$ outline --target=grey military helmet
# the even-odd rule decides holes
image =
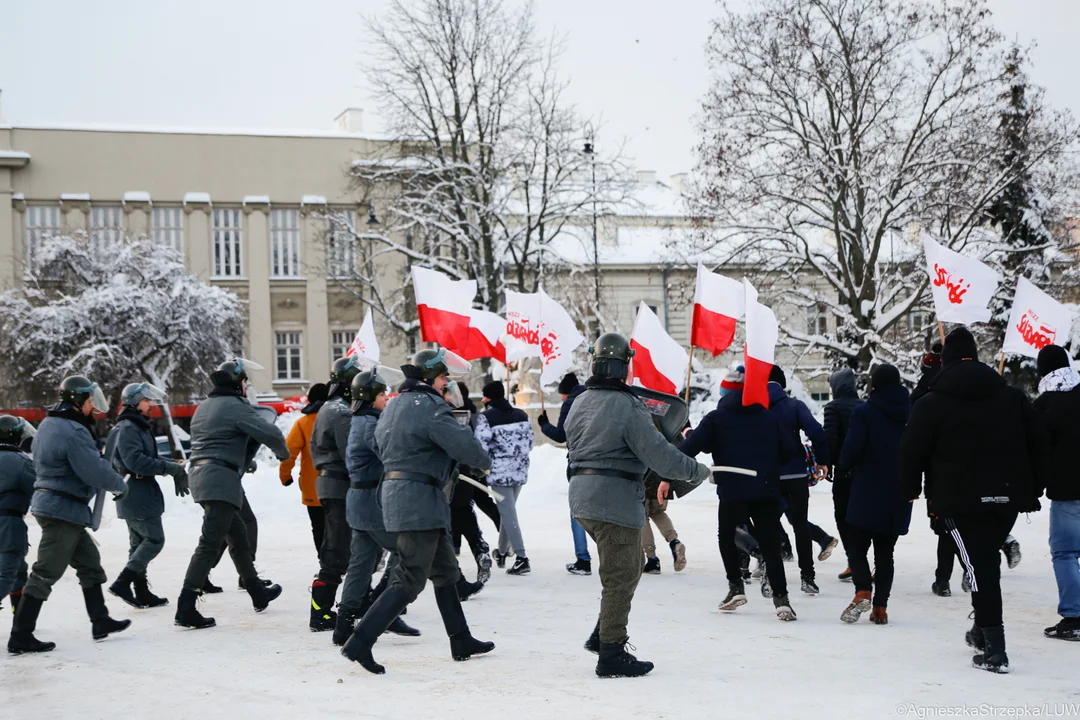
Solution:
[[[607,378],[625,381],[628,375],[630,361],[635,353],[626,337],[618,333],[607,333],[600,336],[588,352],[593,355],[592,374],[600,378]]]
[[[0,444],[11,445],[21,447],[25,441],[33,437],[36,432],[33,426],[23,418],[7,415],[0,415]]]
[[[164,391],[149,383],[145,382],[133,383],[125,386],[121,394],[121,403],[125,406],[136,407],[142,399],[146,399],[156,404],[161,402],[165,399],[166,395]]]
[[[387,391],[404,379],[404,375],[400,371],[384,366],[377,366],[374,368],[361,372],[354,376],[351,382],[351,395],[354,405],[354,411],[362,403],[372,403],[382,393]]]
[[[70,403],[81,409],[82,405],[89,399],[92,403],[94,409],[100,413],[107,413],[109,409],[109,403],[99,385],[84,376],[69,376],[62,381],[59,388],[59,395],[62,402]]]

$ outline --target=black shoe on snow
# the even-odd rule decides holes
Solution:
[[[1080,641],[1080,618],[1074,617],[1070,618],[1064,618],[1056,625],[1045,629],[1044,634],[1047,638],[1064,640],[1069,641]]]
[[[813,579],[803,578],[801,582],[801,591],[809,595],[816,595],[820,593],[820,590]]]
[[[216,626],[215,618],[202,616],[195,607],[198,596],[195,591],[184,589],[179,596],[177,611],[174,618],[175,626],[197,629],[211,628]]]
[[[640,661],[626,650],[627,646],[634,649],[625,638],[622,642],[614,643],[601,643],[599,652],[600,656],[596,668],[597,676],[603,678],[630,677],[638,677],[646,675],[653,670],[655,664],[645,661]]]
[[[364,669],[373,674],[385,674],[385,667],[376,662],[372,654],[373,644],[359,634],[354,632],[344,645],[341,651],[342,655],[351,661],[359,663]]]
[[[729,591],[719,606],[720,610],[726,612],[732,612],[743,605],[747,603],[744,587],[741,585],[729,584]]]
[[[491,574],[491,568],[493,563],[492,558],[489,552],[482,552],[476,555],[476,560],[478,569],[477,574],[477,581],[484,585],[489,581]]]
[[[785,621],[795,621],[797,617],[786,595],[773,598],[775,608],[778,619]]]
[[[965,641],[968,646],[974,649],[981,651],[985,651],[985,640],[982,628],[978,627],[977,625],[973,624],[972,628],[965,633]]]
[[[1018,541],[1010,535],[1003,545],[1001,549],[1006,558],[1008,568],[1013,569],[1020,564],[1022,556],[1020,545]]]
[[[313,582],[310,590],[311,594],[309,618],[309,629],[313,632],[322,632],[335,629],[338,615],[331,609],[334,603],[336,594],[336,587],[318,579]]]
[[[356,622],[360,618],[360,613],[347,609],[343,609],[339,607],[332,636],[332,643],[339,647],[344,646],[354,630]]]
[[[83,588],[84,599],[87,612],[92,624],[92,636],[94,640],[101,640],[112,634],[120,632],[128,628],[131,624],[131,620],[116,620],[110,617],[105,603],[101,585]]]
[[[411,637],[419,637],[422,632],[410,626],[399,616],[388,626],[386,632],[400,636]]]
[[[985,649],[980,653],[974,655],[972,661],[973,667],[1004,675],[1009,672],[1009,663],[1005,646],[1004,629],[1002,625],[991,627],[981,628],[982,635],[985,643]]]
[[[600,650],[600,634],[599,621],[584,645],[584,649],[594,654],[599,654]]]
[[[258,582],[262,584],[264,587],[268,587],[273,584],[271,580],[261,578],[257,578]],[[243,590],[247,589],[243,578],[238,578],[238,589]]]
[[[521,576],[529,574],[531,571],[531,567],[528,558],[519,556],[512,567],[506,571],[508,575],[512,575]]]
[[[591,561],[578,559],[574,563],[566,564],[566,569],[570,574],[577,575],[587,576],[591,575]]]
[[[948,581],[936,581],[932,583],[932,592],[939,597],[951,597],[951,589]]]
[[[16,654],[48,652],[55,649],[55,643],[39,641],[33,635],[43,602],[30,596],[22,596],[13,621],[12,629],[7,648],[9,653]]]
[[[509,553],[503,554],[497,550],[492,553],[495,563],[498,568],[503,569],[506,567],[506,562],[509,557]]]
[[[452,658],[456,661],[465,661],[475,655],[479,655],[489,653],[495,649],[495,644],[492,642],[481,641],[472,637],[470,632],[467,631],[450,637],[451,650]]]
[[[110,635],[124,631],[131,625],[131,620],[116,620],[106,615],[105,617],[92,622],[92,636],[94,640],[100,640],[104,639]]]
[[[669,543],[673,556],[673,568],[675,572],[681,572],[686,566],[686,552],[685,545],[681,543],[678,539],[674,539]]]
[[[222,587],[216,585],[211,582],[209,576],[203,584],[202,593],[205,594],[218,594],[223,592]]]
[[[282,588],[278,585],[263,586],[261,582],[256,583],[249,583],[250,587],[246,589],[252,600],[253,606],[256,612],[262,612],[268,607],[269,603],[278,598],[282,592]]]
[[[660,562],[658,557],[652,557],[647,560],[643,567],[642,573],[645,574],[657,575],[661,574],[661,569]]]
[[[49,652],[55,649],[56,645],[54,642],[46,642],[37,640],[32,633],[17,633],[13,631],[9,638],[7,648],[9,653],[17,655],[23,654]]]
[[[109,587],[109,592],[131,606],[139,609],[146,608],[145,604],[140,603],[135,594],[132,585],[138,575],[126,567]]]
[[[760,580],[760,591],[763,598],[773,598],[773,592],[769,578],[764,565],[762,567],[762,572]]]
[[[144,574],[136,577],[133,584],[136,600],[145,607],[151,608],[164,606],[169,604],[169,599],[157,596],[151,592],[147,578]]]
[[[460,601],[464,602],[471,597],[479,593],[484,587],[483,583],[475,582],[471,583],[465,580],[463,576],[462,576],[457,583],[458,596]]]
[[[795,559],[793,551],[790,545],[786,545],[782,550],[782,560],[785,562],[793,562]]]

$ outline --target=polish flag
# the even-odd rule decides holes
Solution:
[[[639,306],[635,323],[630,342],[635,354],[632,360],[633,378],[646,388],[673,395],[679,394],[685,388],[685,377],[689,361],[688,353],[667,333],[659,319],[649,306],[642,302]]]
[[[380,349],[375,332],[374,327],[371,308],[368,307],[365,318],[352,343],[346,353],[346,357],[356,355],[362,358],[372,361],[372,364],[377,364],[380,359]]]
[[[758,293],[744,277],[746,341],[744,355],[745,379],[742,400],[743,406],[760,405],[769,408],[768,382],[770,373],[775,361],[775,348],[779,333],[778,322],[772,310],[757,301]]]
[[[468,338],[466,344],[455,351],[465,360],[476,360],[486,358],[492,358],[504,364],[506,363],[506,350],[501,340],[506,328],[506,320],[495,313],[487,311],[472,309],[469,316],[470,323],[468,331]]]
[[[477,285],[475,280],[454,281],[438,271],[413,266],[412,275],[422,341],[436,343],[454,352],[468,344],[472,301],[476,294]]]
[[[737,320],[744,314],[744,289],[738,281],[706,270],[699,262],[697,275],[691,337],[691,345],[709,351],[714,357],[725,351],[733,342]]]

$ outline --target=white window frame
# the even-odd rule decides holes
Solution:
[[[300,209],[290,208],[274,208],[270,214],[270,242],[271,270],[270,277],[274,279],[299,279],[303,277],[300,266]]]
[[[824,335],[828,334],[828,309],[824,304],[814,303],[806,307],[806,316],[807,330],[809,335]]]
[[[347,228],[341,228],[337,223],[331,223],[328,229],[326,247],[327,279],[344,279],[352,277],[356,267],[356,241],[354,236],[355,222],[355,213],[350,211],[338,215],[345,217],[347,222]]]
[[[97,253],[107,253],[118,247],[122,241],[124,228],[123,209],[121,205],[93,205],[90,209],[88,226],[91,245]]]
[[[61,207],[57,205],[31,205],[26,208],[25,228],[26,234],[25,245],[27,266],[31,265],[34,261],[41,244],[44,239],[62,234]]]
[[[301,381],[303,377],[303,331],[294,329],[275,330],[275,361],[274,366],[275,382]],[[282,367],[282,359],[285,359],[285,368]]]
[[[243,211],[239,208],[221,208],[215,207],[212,211],[213,222],[212,237],[212,279],[244,279],[243,270]]]
[[[151,235],[155,244],[173,249],[182,255],[184,251],[184,209],[180,207],[166,207],[153,207],[151,211]]]

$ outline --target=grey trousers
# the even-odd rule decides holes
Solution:
[[[106,583],[107,577],[102,567],[98,548],[85,527],[56,519],[34,516],[42,530],[37,557],[23,591],[24,595],[43,601],[47,601],[55,584],[69,567],[75,568],[81,587],[89,588]]]
[[[370,587],[372,577],[383,550],[391,552],[388,562],[390,573],[397,563],[396,548],[396,534],[385,531],[363,531],[352,529],[350,560],[343,584],[339,607],[340,612],[350,611],[355,613],[359,611],[363,600]]]
[[[642,573],[641,550],[641,530],[605,522],[581,518],[576,519],[596,543],[602,589],[599,620],[601,643],[621,643],[628,637],[627,628],[632,601]]]
[[[523,485],[494,488],[498,493],[503,496],[503,500],[496,502],[501,519],[499,530],[498,543],[499,552],[505,555],[511,547],[518,558],[527,558],[517,512],[516,507],[517,500]]]
[[[20,591],[26,583],[28,574],[28,567],[25,560],[26,552],[17,552],[13,551],[0,553],[0,599],[11,593]]]
[[[184,579],[184,589],[201,592],[211,570],[220,556],[223,547],[227,544],[229,552],[240,577],[245,581],[255,582],[257,578],[247,534],[247,528],[238,508],[230,503],[218,501],[201,502],[204,512],[204,517],[201,535],[196,549],[192,557]]]
[[[161,517],[141,519],[126,520],[129,532],[129,558],[126,568],[139,575],[146,575],[148,564],[160,553],[164,546],[165,540]]]
[[[446,530],[426,530],[424,531],[409,531],[397,533],[396,544],[398,562],[391,575],[390,585],[404,589],[408,595],[410,603],[422,592],[429,578],[437,589],[455,584],[461,576],[451,537]]]

